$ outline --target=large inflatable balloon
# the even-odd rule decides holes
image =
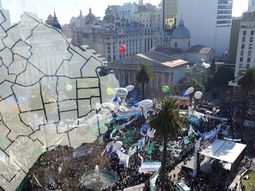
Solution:
[[[120,141],[115,141],[117,142],[113,143],[112,147],[112,151],[114,151],[114,152],[118,150],[122,147],[123,143]]]
[[[126,49],[126,46],[122,44],[119,46],[119,52],[121,53],[125,53]]]
[[[128,94],[128,90],[125,88],[117,88],[116,96],[121,97],[119,98],[123,98],[127,96]]]
[[[194,95],[195,99],[201,99],[203,94],[201,91],[196,91]]]
[[[153,100],[149,99],[146,99],[141,101],[138,103],[138,107],[139,106],[145,109],[149,109],[153,107]]]
[[[115,106],[113,103],[109,102],[104,102],[106,103],[102,103],[102,107],[105,108],[107,108],[111,110],[112,112],[114,110]]]
[[[120,98],[117,96],[114,97],[112,102],[115,103],[119,104],[121,102],[121,98]]]
[[[129,92],[133,90],[134,88],[134,86],[133,85],[129,85],[125,87],[128,91]]]
[[[107,95],[112,95],[113,91],[111,87],[107,87],[106,91]]]
[[[165,93],[169,93],[170,91],[170,87],[168,85],[164,85],[162,88],[162,92]]]
[[[192,94],[194,91],[194,87],[191,87],[189,88],[185,91],[184,96]]]

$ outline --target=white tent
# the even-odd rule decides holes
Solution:
[[[233,164],[242,152],[245,149],[246,145],[240,143],[236,143],[231,141],[225,140],[216,140],[213,142],[200,152],[201,155],[212,158],[228,163]]]

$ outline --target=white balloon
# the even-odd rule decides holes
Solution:
[[[124,144],[120,141],[116,141],[113,145],[112,150],[115,151],[119,150],[122,146]]]
[[[206,68],[210,68],[211,66],[211,65],[203,61],[201,65],[202,67]]]
[[[201,99],[203,95],[204,94],[200,91],[196,91],[194,95],[195,99]]]
[[[184,95],[189,95],[194,92],[194,87],[190,87],[185,91]]]
[[[125,87],[128,91],[129,92],[133,90],[134,88],[134,86],[133,85],[129,85]]]
[[[72,87],[69,83],[67,86],[66,84],[66,89],[67,91],[71,91],[72,89]]]
[[[153,107],[153,100],[149,99],[146,99],[141,101],[138,103],[138,107],[139,106],[145,109],[149,109]]]

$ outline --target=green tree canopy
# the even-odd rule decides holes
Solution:
[[[177,137],[176,136],[181,134],[184,122],[183,118],[179,115],[178,105],[178,101],[170,97],[165,97],[159,101],[158,105],[155,106],[155,111],[156,109],[155,115],[151,116],[150,124],[152,128],[156,129],[156,135],[163,138],[164,143],[163,144],[163,150],[162,163],[160,172],[161,184],[161,190],[165,191],[165,179],[166,173],[165,173],[167,150],[167,143],[169,139],[173,139]]]
[[[213,88],[217,87],[215,88],[227,87],[229,82],[230,81],[234,79],[234,70],[231,68],[227,66],[221,66],[217,71],[214,76],[213,76],[211,80],[209,80],[207,85],[209,89]]]
[[[137,73],[136,74],[136,78],[137,82],[141,84],[142,86],[142,96],[144,100],[144,94],[145,84],[148,84],[151,78],[152,78],[153,72],[151,68],[148,64],[141,64],[139,67],[139,69]]]

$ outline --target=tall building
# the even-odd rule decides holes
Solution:
[[[192,37],[191,41],[191,45],[201,44],[210,47],[214,48],[218,57],[224,55],[228,51],[230,34],[231,23],[232,11],[232,0],[195,0],[197,1],[191,0],[178,0],[177,7],[177,19],[179,20],[182,18],[185,22],[185,24],[190,31]]]
[[[239,33],[241,18],[233,18],[232,21],[231,28],[230,41],[228,55],[228,62],[232,64],[232,63],[234,64],[236,60],[237,51],[238,43]]]
[[[240,27],[239,32],[238,44],[235,69],[235,79],[238,79],[243,70],[247,68],[255,67],[255,11],[253,12],[248,12],[244,13],[241,19]]]
[[[255,0],[249,0],[249,2],[248,11],[251,12],[255,11]]]
[[[162,6],[163,14],[163,23],[164,29],[169,30],[173,29],[174,28],[176,23],[177,7],[177,0],[163,0],[163,8]]]

